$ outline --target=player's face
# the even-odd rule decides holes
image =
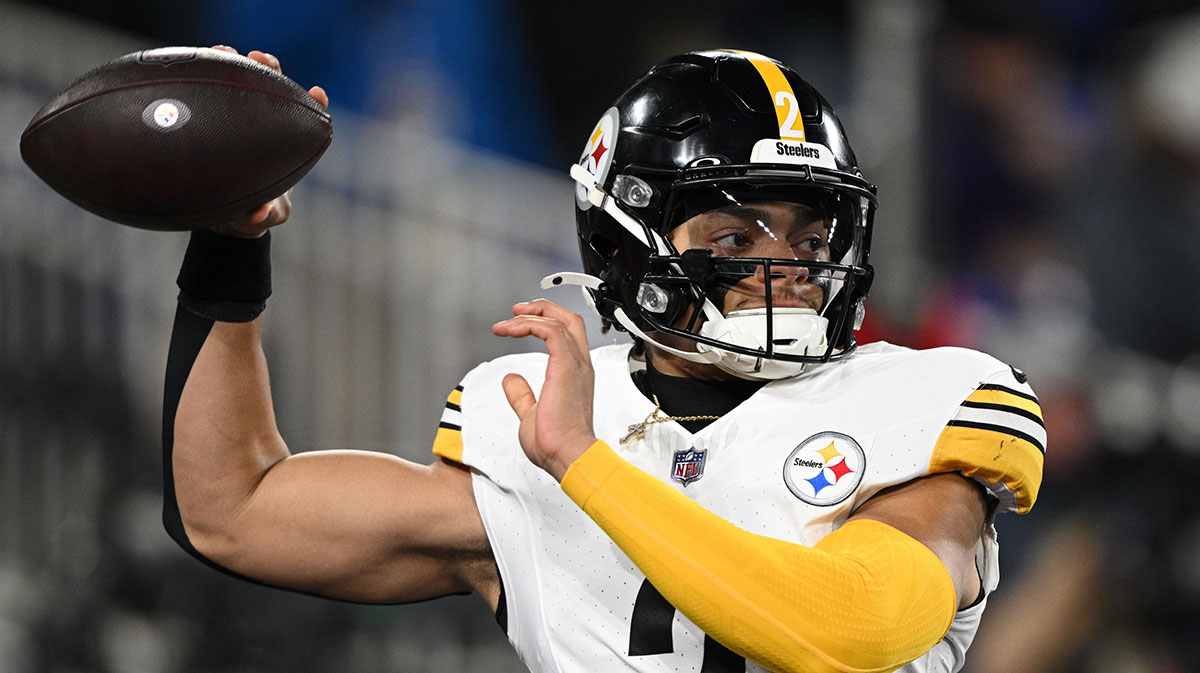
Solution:
[[[775,307],[810,308],[819,312],[825,300],[824,286],[802,263],[809,261],[830,262],[829,236],[831,223],[814,208],[800,203],[780,201],[759,201],[719,208],[693,217],[674,229],[670,238],[678,250],[710,249],[715,257],[768,258],[789,262],[772,266],[770,282],[771,303]],[[721,289],[725,290],[721,309],[723,313],[765,307],[768,282],[763,266],[747,264],[739,273],[735,266],[730,274],[722,274]]]

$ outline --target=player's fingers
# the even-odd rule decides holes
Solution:
[[[526,315],[521,315],[493,324],[493,332],[499,336],[508,336],[519,338],[533,335],[543,340],[560,339],[569,339],[569,334],[565,326],[559,321],[540,316]]]
[[[257,207],[249,214],[248,219],[253,224],[264,224],[272,214],[273,202],[268,202]]]
[[[261,64],[271,68],[281,73],[281,68],[278,60],[270,54],[257,50],[252,50],[245,56]]]
[[[505,337],[522,338],[533,334],[531,321],[525,320],[519,320],[515,318],[497,322],[492,326],[492,330],[495,335]]]
[[[321,105],[327,109],[329,105],[329,97],[325,90],[319,86],[315,86],[309,89],[309,95],[318,101]]]
[[[507,401],[518,417],[522,419],[537,402],[531,387],[522,376],[515,374],[508,374],[502,380],[502,385]]]
[[[290,197],[293,190],[290,189],[283,194],[275,199],[272,207],[275,220],[271,222],[272,226],[286,222],[290,217],[292,206]]]
[[[224,45],[214,45],[210,48],[217,50],[223,51],[237,55],[238,51],[230,46]]]
[[[587,343],[586,325],[580,315],[544,298],[540,298],[514,305],[513,310],[514,315],[535,315],[542,316],[559,321],[565,325],[572,338],[579,344],[586,349]]]
[[[493,325],[492,332],[498,336],[520,338],[531,336],[537,337],[545,343],[547,351],[552,357],[568,357],[580,364],[590,361],[587,352],[586,343],[580,344],[562,321],[542,316],[530,315],[520,315]]]

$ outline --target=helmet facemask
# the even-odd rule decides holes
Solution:
[[[652,331],[695,342],[697,351],[726,372],[747,378],[772,379],[797,375],[806,363],[822,362],[842,356],[854,347],[852,336],[870,275],[863,253],[864,220],[871,203],[831,190],[780,183],[741,182],[679,190],[672,217],[681,222],[672,228],[670,255],[651,255],[637,292],[637,318]]]

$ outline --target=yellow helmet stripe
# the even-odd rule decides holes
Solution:
[[[789,81],[774,61],[760,54],[748,51],[726,50],[738,54],[750,61],[760,75],[770,92],[779,125],[781,139],[804,141],[805,137],[803,122],[801,118],[798,101]]]

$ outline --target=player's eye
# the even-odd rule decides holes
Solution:
[[[828,248],[828,244],[822,236],[813,234],[804,237],[797,241],[793,242],[791,247],[797,254],[801,254],[810,257],[819,255]]]
[[[713,245],[718,248],[725,249],[739,249],[747,247],[751,245],[752,241],[745,231],[736,231],[723,234],[713,239]]]

